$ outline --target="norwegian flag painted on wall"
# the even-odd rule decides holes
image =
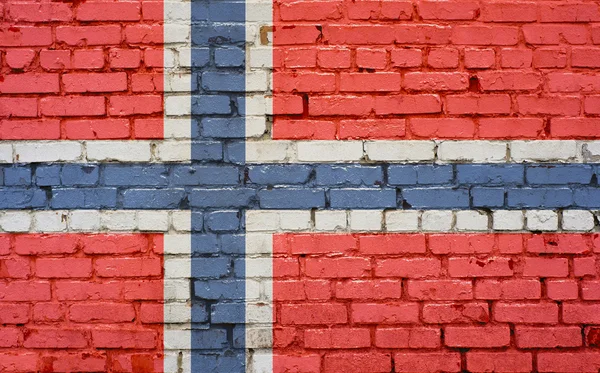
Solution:
[[[260,373],[421,372],[590,372],[600,370],[600,273],[598,232],[600,135],[599,106],[600,6],[594,1],[411,0],[235,1],[11,0],[0,4],[0,171],[0,372],[243,372]]]

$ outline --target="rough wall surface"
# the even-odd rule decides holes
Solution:
[[[257,1],[37,1],[11,0],[0,3],[0,141],[0,372],[249,372],[253,373],[450,372],[597,372],[600,368],[600,238],[598,231],[600,152],[600,4],[596,1],[409,1],[405,0]]]

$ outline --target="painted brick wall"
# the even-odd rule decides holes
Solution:
[[[600,368],[600,248],[598,243],[600,104],[600,5],[594,1],[370,1],[19,1],[0,3],[0,230],[0,372],[206,372],[297,373],[370,372],[597,372]]]

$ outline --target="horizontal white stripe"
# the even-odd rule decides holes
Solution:
[[[453,140],[399,140],[395,141],[385,140],[345,141],[327,140],[303,141],[277,140],[257,140],[247,139],[246,148],[246,163],[305,163],[372,162],[411,163],[419,162],[450,163],[454,162],[467,163],[519,163],[528,162],[551,163],[583,163],[600,161],[600,141],[568,140],[494,141],[474,140],[457,141]]]

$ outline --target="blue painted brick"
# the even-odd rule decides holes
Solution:
[[[245,297],[245,280],[204,280],[200,281],[194,281],[194,293],[196,297],[209,300],[243,300]]]
[[[208,21],[209,17],[209,15],[208,4],[205,2],[192,2],[191,5],[191,18],[194,22],[195,23],[201,21]]]
[[[191,248],[193,254],[212,254],[219,253],[219,244],[218,237],[214,234],[203,234],[193,233],[191,239],[192,246]],[[192,222],[194,223],[196,219],[193,219]]]
[[[254,189],[246,188],[232,188],[230,189],[193,189],[190,194],[189,199],[190,204],[192,207],[205,208],[209,207],[220,208],[234,207],[233,208],[247,207],[251,205],[255,198],[256,192]]]
[[[389,166],[387,171],[388,177],[388,183],[391,185],[413,185],[417,184],[417,168],[413,165],[395,165]]]
[[[217,114],[227,114],[231,113],[231,104],[229,96],[219,95],[202,95],[200,96],[194,96],[192,99],[192,114],[196,115]]]
[[[192,319],[196,322],[204,322],[208,321],[208,318],[209,314],[206,305],[202,304],[193,304],[191,309]]]
[[[507,190],[507,199],[508,207],[513,208],[534,208],[538,209],[543,208],[549,208],[568,207],[572,205],[573,201],[573,193],[571,189],[565,188],[515,188]]]
[[[60,175],[61,165],[51,165],[49,166],[39,166],[36,168],[35,175],[36,185],[41,186],[53,186],[60,185]]]
[[[263,189],[258,192],[258,196],[261,208],[274,209],[298,209],[324,207],[325,205],[325,191],[322,189],[299,189],[278,188],[274,189]]]
[[[191,63],[193,67],[202,67],[206,65],[210,62],[210,49],[208,48],[192,48],[191,51]],[[198,4],[198,2],[194,2],[193,8],[194,7]]]
[[[240,216],[238,211],[217,211],[215,212],[211,212],[206,214],[205,219],[205,224],[208,230],[215,232],[237,231],[240,226]]]
[[[244,327],[245,326],[237,326],[233,328],[233,347],[236,348],[243,348],[247,345],[245,340],[246,336],[246,331]]]
[[[246,149],[244,141],[236,141],[227,143],[224,152],[224,159],[231,163],[243,165],[245,161],[245,149]]]
[[[122,192],[123,208],[140,209],[157,209],[166,208],[171,209],[179,207],[186,195],[185,189],[170,188],[172,189],[129,189]]]
[[[235,2],[223,1],[213,2],[209,3],[209,19],[214,22],[241,22],[245,21],[245,3],[239,1]]]
[[[80,208],[85,209],[116,208],[117,198],[117,188],[63,188],[61,189],[54,189],[52,192],[52,199],[51,206],[54,208],[70,208],[75,209]]]
[[[483,187],[473,187],[470,192],[473,207],[492,208],[498,208],[504,206],[504,197],[505,191],[503,188]]]
[[[526,179],[529,184],[544,184],[548,185],[557,184],[589,184],[593,174],[592,166],[583,164],[578,164],[576,165],[553,165],[527,166],[526,171]]]
[[[192,365],[195,366],[202,367],[202,373],[212,373],[235,372],[245,372],[245,357],[243,353],[236,354],[228,350],[225,354],[215,355],[211,355],[203,354],[197,351],[192,351]]]
[[[368,189],[331,189],[329,193],[331,207],[335,209],[346,208],[361,208],[365,209],[382,208],[389,208],[397,206],[396,193],[396,189]]]
[[[218,258],[192,258],[192,277],[200,279],[209,278],[218,278],[225,277],[229,273],[230,267],[230,259],[227,257],[220,257]]]
[[[199,232],[203,230],[203,218],[204,214],[201,212],[195,211],[191,213],[191,228],[192,232]]]
[[[245,309],[244,304],[238,303],[219,303],[211,306],[211,319],[212,323],[217,324],[228,324],[245,323]]]
[[[31,167],[29,166],[13,166],[11,167],[4,168],[4,185],[9,186],[27,186],[31,185],[32,176]]]
[[[245,238],[243,234],[225,234],[220,236],[221,240],[221,252],[228,254],[245,254]]]
[[[245,54],[243,49],[239,48],[231,47],[233,48],[216,48],[214,52],[215,60],[215,65],[219,67],[238,67],[243,66],[245,58]]]
[[[62,185],[69,186],[77,186],[75,185],[89,186],[97,184],[99,176],[99,167],[96,165],[85,165],[72,164],[68,165],[63,165],[61,172],[61,181]]]
[[[574,190],[574,201],[576,206],[588,208],[594,208],[596,209],[600,207],[600,188],[594,187],[596,188],[589,187],[585,188],[579,188]]]
[[[202,126],[202,136],[209,138],[245,138],[245,119],[241,117],[235,117],[233,118],[203,118],[201,122]]]
[[[239,181],[239,171],[237,167],[233,166],[175,166],[173,170],[173,175],[172,179],[174,185],[236,185]]]
[[[524,183],[524,165],[493,165],[487,164],[481,165],[465,164],[463,165],[456,165],[457,175],[457,182],[460,184],[475,184],[498,185],[514,184],[519,185]]]
[[[435,188],[406,188],[402,190],[402,195],[405,201],[413,208],[468,208],[470,203],[468,189]]]
[[[192,347],[196,349],[200,348],[205,349],[222,349],[228,347],[227,331],[224,329],[218,329],[214,328],[216,329],[202,330],[192,329],[192,342]]]
[[[12,187],[0,188],[0,208],[7,209],[12,209],[35,208],[45,207],[46,203],[46,194],[44,190],[32,188],[28,189]]]
[[[392,185],[407,185],[420,184],[424,185],[433,184],[448,184],[453,182],[453,168],[449,165],[395,165],[388,168],[388,182]]]
[[[224,45],[228,44],[245,43],[245,26],[242,19],[239,23],[230,23],[222,25],[192,25],[192,45],[195,46]]]
[[[192,150],[191,152],[192,160],[199,161],[219,161],[223,159],[223,146],[222,142],[200,141],[192,142]]]
[[[202,73],[201,80],[203,89],[208,91],[223,92],[243,92],[245,88],[245,75],[240,73],[238,74],[230,72],[217,72],[210,71]]]
[[[248,174],[249,182],[264,185],[298,184],[303,184],[308,181],[312,167],[307,165],[263,165],[259,166],[248,166]]]
[[[382,185],[383,179],[383,169],[379,166],[344,165],[319,165],[316,169],[316,185],[337,186],[378,186]]]
[[[102,181],[104,185],[111,186],[135,186],[139,185],[148,186],[164,186],[168,184],[169,171],[167,167],[160,165],[105,165],[102,171]]]

